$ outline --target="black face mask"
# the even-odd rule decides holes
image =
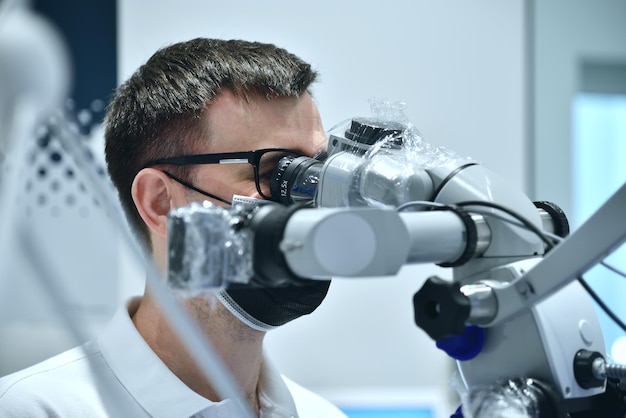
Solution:
[[[308,280],[300,285],[294,285],[279,287],[247,287],[229,288],[218,293],[218,297],[229,311],[250,327],[263,331],[269,330],[285,324],[301,316],[309,314],[319,306],[327,294],[331,281]]]

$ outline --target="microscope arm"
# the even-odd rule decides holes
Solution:
[[[470,313],[470,322],[485,326],[491,326],[504,322],[535,305],[576,279],[607,256],[626,240],[626,225],[624,221],[624,209],[626,205],[626,184],[624,184],[607,202],[576,231],[564,241],[555,247],[536,265],[512,283],[496,287],[488,284],[490,296],[485,298],[485,294],[480,294],[480,299],[472,300],[473,295],[469,295],[470,304],[482,313],[480,316]],[[496,306],[496,309],[486,309],[487,306]]]

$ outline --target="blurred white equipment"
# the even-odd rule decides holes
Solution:
[[[61,108],[67,96],[71,77],[68,52],[58,33],[48,22],[32,13],[22,2],[6,1],[0,4],[0,160],[4,169],[0,178],[0,259],[0,269],[5,265],[4,258],[8,255],[7,246],[11,236],[13,215],[17,207],[14,203],[17,196],[18,178],[25,159],[28,146],[33,142],[36,127],[54,112]]]

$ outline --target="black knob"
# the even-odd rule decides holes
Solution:
[[[444,280],[436,276],[431,276],[413,298],[415,323],[421,328],[432,338],[437,341],[456,335],[461,335],[464,331],[466,323],[470,313],[470,303],[468,298],[461,292],[459,283]]]
[[[402,145],[402,136],[403,132],[407,127],[401,123],[397,122],[380,120],[373,118],[354,118],[351,122],[350,128],[345,133],[345,137],[351,140],[358,142],[362,144],[371,145],[383,139],[391,143],[398,145]]]
[[[594,364],[598,359],[602,362],[604,361],[604,357],[600,353],[582,349],[577,352],[574,358],[574,375],[576,380],[580,387],[587,389],[604,386],[605,378],[599,375],[599,371]]]
[[[569,235],[570,229],[569,223],[567,217],[565,213],[559,206],[554,203],[547,201],[534,201],[534,206],[539,209],[543,209],[549,215],[552,222],[555,235],[557,235],[561,237],[565,237]]]

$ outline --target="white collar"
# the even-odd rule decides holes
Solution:
[[[237,416],[238,410],[233,402],[226,400],[219,402],[210,401],[193,391],[176,376],[170,370],[145,342],[130,319],[139,305],[140,298],[133,298],[123,307],[119,309],[112,320],[98,339],[98,344],[105,360],[117,378],[135,400],[153,417],[189,417],[202,411],[204,416]],[[278,416],[297,417],[296,408],[292,397],[282,377],[265,355],[261,368],[259,387],[259,400],[261,408]]]

